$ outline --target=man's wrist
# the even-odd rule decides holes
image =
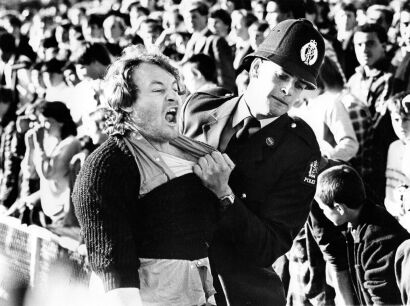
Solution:
[[[234,204],[235,200],[235,195],[232,193],[229,194],[221,197],[219,197],[219,199],[221,206],[222,210],[226,210],[226,209]]]
[[[226,196],[233,194],[233,192],[232,190],[229,186],[223,189],[223,190],[218,192],[214,192],[216,196],[217,196],[219,200],[220,199]]]

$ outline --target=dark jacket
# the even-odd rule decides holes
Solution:
[[[396,253],[395,262],[395,271],[397,284],[399,288],[401,294],[402,300],[402,305],[410,305],[410,240],[407,240],[401,244],[398,249]]]
[[[383,304],[392,305],[401,305],[401,299],[400,292],[396,282],[394,268],[394,264],[395,254],[398,247],[403,241],[410,238],[410,234],[400,225],[396,219],[392,216],[383,208],[374,204],[367,202],[362,209],[359,218],[359,224],[356,229],[356,232],[346,236],[349,238],[353,237],[352,241],[348,239],[348,248],[350,272],[358,299],[361,305],[379,305]]]
[[[210,249],[210,258],[214,268],[221,278],[224,284],[225,293],[231,305],[285,305],[283,286],[271,267],[275,260],[289,250],[295,237],[306,220],[315,190],[317,168],[320,158],[320,151],[313,132],[303,120],[291,118],[285,114],[260,130],[241,144],[229,142],[226,152],[236,165],[231,175],[229,183],[236,196],[235,203],[224,212]],[[187,135],[219,148],[221,135],[224,129],[232,129],[229,121],[237,105],[238,98],[232,98],[217,107],[211,96],[199,93],[194,95],[184,104],[181,128]],[[217,305],[225,305],[220,290],[217,296]]]
[[[218,85],[232,92],[236,92],[235,75],[235,71],[233,67],[233,61],[234,59],[232,50],[225,39],[213,34],[209,30],[202,35],[196,37],[195,41],[192,40],[188,41],[185,54],[182,62],[186,61],[192,56],[196,54],[203,53],[211,57],[215,62]]]

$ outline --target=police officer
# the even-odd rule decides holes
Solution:
[[[294,238],[306,220],[315,191],[316,179],[320,157],[320,150],[313,132],[307,124],[300,119],[288,117],[287,113],[302,91],[316,88],[316,78],[324,56],[324,41],[319,32],[305,19],[291,19],[279,23],[255,52],[244,58],[242,66],[249,71],[250,82],[244,94],[239,97],[218,97],[204,93],[193,94],[184,105],[182,110],[181,131],[187,135],[212,145],[227,154],[222,158],[218,155],[209,155],[200,159],[194,170],[206,186],[216,194],[224,204],[219,225],[209,251],[217,292],[216,299],[217,305],[286,305],[282,283],[271,267],[275,260],[289,250]],[[230,175],[228,184],[221,184],[222,176]]]

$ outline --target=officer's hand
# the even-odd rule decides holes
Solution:
[[[232,191],[229,186],[228,183],[230,175],[235,166],[235,165],[229,157],[228,155],[221,153],[217,151],[212,152],[212,153],[200,158],[198,161],[197,165],[194,166],[193,170],[195,174],[199,177],[204,185],[209,189],[219,198],[232,193]]]

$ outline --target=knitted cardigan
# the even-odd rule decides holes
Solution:
[[[140,258],[175,259],[193,260],[207,257],[207,250],[217,218],[217,208],[218,200],[209,190],[205,188],[194,174],[189,174],[178,177],[154,189],[142,198],[138,197],[140,182],[138,166],[121,136],[111,137],[88,157],[77,178],[73,193],[73,201],[77,217],[80,224],[83,238],[86,244],[91,267],[102,279],[106,291],[122,287],[139,287],[138,271]]]

